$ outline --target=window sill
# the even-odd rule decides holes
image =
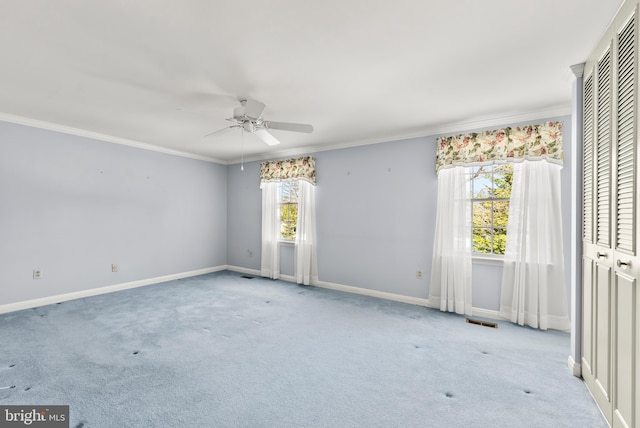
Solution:
[[[295,245],[295,241],[291,240],[279,240],[278,243],[279,245],[288,246],[293,246]]]
[[[481,256],[472,256],[472,263],[475,264],[487,265],[498,266],[503,266],[504,264],[504,259],[503,257]]]

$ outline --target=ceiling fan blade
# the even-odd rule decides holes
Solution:
[[[266,128],[271,129],[283,130],[288,131],[309,133],[313,133],[313,126],[308,124],[288,123],[284,122],[280,122],[264,121]]]
[[[205,135],[203,136],[206,137],[207,137],[222,133],[227,131],[238,126],[234,125],[232,126],[226,127],[212,132]]]
[[[280,144],[280,141],[275,138],[272,134],[263,129],[260,129],[253,132],[255,135],[268,145],[272,146],[275,145]]]
[[[252,119],[259,119],[266,108],[265,104],[255,100],[247,99],[245,106],[244,115]]]

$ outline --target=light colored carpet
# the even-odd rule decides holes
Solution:
[[[463,317],[411,305],[260,278],[248,279],[230,271],[212,274],[38,308],[0,315],[0,388],[0,404],[70,404],[71,427],[561,427],[608,427],[581,381],[570,374],[566,365],[570,336],[559,332],[544,332],[500,322],[497,329],[468,324]]]

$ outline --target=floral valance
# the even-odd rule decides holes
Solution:
[[[315,159],[311,156],[306,156],[293,159],[265,162],[261,163],[261,170],[260,175],[261,183],[282,181],[298,179],[307,181],[316,186]]]
[[[546,122],[542,124],[517,127],[508,127],[496,130],[438,138],[436,170],[446,167],[462,165],[474,165],[525,160],[537,160],[544,159],[551,162],[562,164],[563,160],[562,139],[562,122]]]

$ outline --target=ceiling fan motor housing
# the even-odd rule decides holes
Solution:
[[[240,120],[244,119],[245,115],[245,104],[243,103],[242,105],[235,108],[233,112],[233,117],[236,119]]]

